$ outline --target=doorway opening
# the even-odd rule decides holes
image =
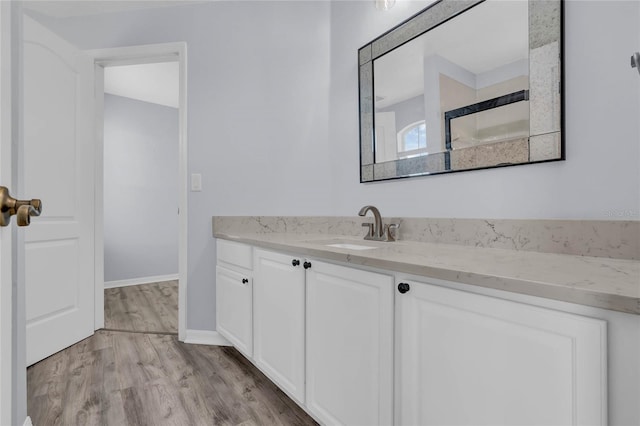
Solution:
[[[179,69],[177,61],[145,64],[107,66],[104,71],[103,124],[104,134],[103,155],[105,322],[104,330],[172,334],[178,333],[178,255],[179,251],[178,194],[179,184],[178,161],[178,104]]]
[[[186,252],[187,217],[186,62],[186,47],[184,43],[167,44],[96,50],[88,53],[95,58],[97,159],[96,164],[96,271],[95,328],[146,333],[178,334],[179,340],[184,341],[186,328]]]

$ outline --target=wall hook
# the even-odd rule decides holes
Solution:
[[[640,74],[640,52],[635,52],[631,57],[631,66],[632,68],[636,68]]]

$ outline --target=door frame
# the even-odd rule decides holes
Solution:
[[[104,207],[103,203],[104,183],[103,173],[104,161],[104,143],[103,136],[104,114],[102,98],[104,91],[104,67],[119,65],[135,65],[140,64],[177,61],[179,65],[179,109],[178,113],[179,153],[179,249],[178,275],[179,279],[178,304],[178,339],[183,342],[186,337],[187,299],[188,235],[188,158],[187,119],[187,44],[183,42],[167,43],[89,50],[84,52],[94,59],[95,67],[96,125],[95,201],[95,329],[104,328]]]

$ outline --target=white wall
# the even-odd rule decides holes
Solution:
[[[215,246],[211,231],[211,215],[281,214],[304,215],[331,214],[328,137],[329,79],[329,2],[222,1],[198,5],[63,19],[34,15],[35,18],[81,48],[90,49],[180,41],[187,41],[189,173],[202,173],[203,191],[189,193],[187,329],[215,329]]]
[[[566,161],[468,172],[360,185],[358,171],[357,71],[356,50],[386,30],[419,10],[431,2],[397,2],[395,7],[386,13],[376,11],[371,2],[337,1],[331,7],[331,89],[329,146],[332,157],[332,213],[340,215],[355,214],[363,204],[375,204],[384,215],[428,217],[610,219],[609,212],[620,213],[627,220],[640,220],[640,79],[636,70],[629,67],[629,56],[638,49],[638,20],[640,1],[566,1],[565,8]]]
[[[178,274],[178,158],[178,109],[114,95],[105,94],[104,106],[104,269],[106,282]]]
[[[376,204],[384,215],[448,217],[607,219],[607,212],[632,212],[636,220],[640,209],[639,84],[638,72],[629,67],[629,56],[638,48],[637,25],[639,2],[566,1],[566,125],[567,161],[451,174],[368,184],[359,184],[357,48],[426,6],[428,1],[399,1],[390,12],[377,11],[371,1],[295,2],[226,2],[80,18],[39,20],[84,49],[178,41],[188,42],[189,173],[203,173],[203,191],[189,196],[189,253],[188,328],[212,329],[215,321],[214,259],[215,253],[210,224],[212,215],[355,215],[363,204]]]

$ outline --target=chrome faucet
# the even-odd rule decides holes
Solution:
[[[375,206],[367,205],[362,207],[358,214],[360,216],[365,216],[369,210],[372,212],[374,217],[374,224],[370,223],[363,223],[362,226],[367,226],[369,230],[367,234],[364,238],[366,240],[375,240],[379,241],[383,240],[382,233],[382,221],[380,213],[378,209]]]
[[[383,225],[382,219],[379,211],[375,206],[367,205],[360,209],[358,215],[364,217],[370,210],[374,217],[374,223],[363,223],[362,227],[368,227],[368,231],[364,238],[365,240],[384,241],[395,241],[396,239],[395,233],[391,233],[393,229],[396,233],[399,226],[399,224],[395,224]]]

